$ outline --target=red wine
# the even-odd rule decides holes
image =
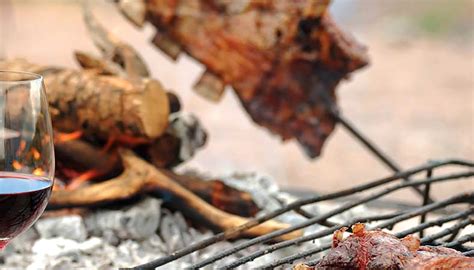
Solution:
[[[0,250],[7,244],[9,240],[29,228],[43,212],[45,208],[52,189],[52,181],[31,175],[8,173],[0,173]]]

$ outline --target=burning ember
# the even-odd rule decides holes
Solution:
[[[17,156],[22,157],[20,158],[24,160],[27,159],[33,159],[37,161],[39,161],[41,156],[40,152],[35,148],[33,146],[31,149],[28,153],[24,154],[26,146],[26,145],[23,140],[20,143],[19,149],[17,152]],[[19,161],[18,160],[14,160],[13,159],[12,164],[13,169],[19,172],[23,172],[26,168],[29,171],[25,171],[37,176],[45,176],[45,172],[42,168],[38,167],[33,169],[27,168]]]
[[[81,130],[69,133],[57,132],[56,133],[54,138],[55,143],[68,142],[66,141],[76,140],[81,138],[83,134],[83,131],[79,131]]]

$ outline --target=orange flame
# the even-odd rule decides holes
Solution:
[[[65,142],[75,140],[81,138],[83,134],[83,131],[79,130],[71,133],[67,133],[57,132],[55,135],[54,140],[58,142]]]
[[[109,136],[107,141],[105,145],[102,150],[103,154],[107,152],[117,143],[125,146],[132,147],[142,144],[149,143],[149,140],[144,138],[139,138],[127,135],[122,135],[118,136],[112,135],[113,136]]]
[[[33,174],[37,176],[43,176],[44,174],[44,170],[40,168],[37,168],[33,170],[32,174]]]
[[[32,148],[32,151],[33,157],[35,160],[39,160],[41,158],[41,154],[39,152],[36,148]]]
[[[18,156],[21,156],[21,153],[25,150],[26,146],[26,141],[22,139],[19,143],[19,146],[16,152],[17,157]]]
[[[16,160],[14,160],[12,164],[12,166],[15,170],[19,170],[23,168],[23,165],[19,162]]]
[[[100,172],[97,170],[93,169],[83,173],[77,177],[71,180],[71,182],[67,185],[66,189],[71,190],[75,189],[82,185],[84,183],[100,175]]]

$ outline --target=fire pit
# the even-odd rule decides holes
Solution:
[[[316,158],[336,123],[392,171],[391,175],[332,193],[322,194],[281,190],[272,178],[255,173],[234,172],[228,175],[214,175],[208,171],[175,170],[176,166],[192,158],[207,142],[207,133],[199,119],[182,108],[177,95],[152,78],[143,58],[129,45],[109,32],[95,18],[89,9],[84,10],[85,23],[102,56],[76,51],[75,56],[81,70],[37,64],[21,59],[0,60],[0,68],[32,71],[44,75],[55,132],[55,149],[57,160],[56,184],[47,212],[29,231],[15,239],[0,256],[0,267],[24,269],[112,269],[121,268],[144,269],[267,269],[316,266],[334,245],[338,230],[363,222],[368,230],[384,229],[399,238],[414,234],[420,237],[420,244],[451,248],[471,258],[474,252],[474,190],[466,190],[440,201],[431,187],[437,184],[474,179],[474,162],[460,159],[436,160],[405,170],[380,149],[338,110],[335,91],[337,84],[352,72],[368,64],[365,48],[339,29],[326,11],[327,2],[301,1],[301,5],[270,4],[256,1],[245,7],[228,3],[189,5],[184,0],[176,6],[158,1],[117,1],[120,8],[131,21],[140,27],[147,20],[158,30],[152,42],[173,59],[185,52],[207,68],[195,86],[197,92],[213,101],[219,100],[227,84],[231,85],[253,121],[286,140],[295,138],[309,158]],[[400,190],[410,190],[420,198],[421,204],[390,201],[387,197]],[[257,31],[249,36],[241,34],[237,24]],[[206,30],[212,33],[213,43],[206,43]],[[190,19],[183,10],[194,14]],[[209,17],[195,16],[203,12]]]
[[[180,213],[161,208],[161,200],[146,198],[121,210],[97,210],[83,218],[78,215],[43,218],[31,230],[14,242],[3,259],[6,266],[57,269],[76,267],[129,267],[136,264],[138,268],[148,269],[161,266],[165,269],[198,268],[210,265],[220,268],[274,268],[293,264],[301,260],[310,265],[317,264],[322,253],[331,247],[331,235],[336,230],[362,221],[372,229],[378,228],[391,229],[398,238],[419,232],[422,244],[450,247],[472,257],[474,233],[468,226],[474,224],[472,204],[474,200],[474,193],[468,192],[443,200],[430,202],[430,185],[448,181],[456,181],[467,177],[473,179],[473,163],[460,160],[445,160],[423,165],[349,189],[330,194],[313,196],[298,200],[293,196],[280,190],[268,179],[254,175],[230,176],[222,180],[230,185],[246,184],[255,188],[254,194],[258,194],[263,211],[248,223],[228,231],[214,235],[209,231],[196,230],[189,225]],[[423,187],[424,205],[396,209],[380,203],[384,197],[394,191],[414,187]],[[270,233],[249,240],[227,241],[240,235],[246,230],[270,219],[278,218],[282,221],[293,223],[291,227]],[[299,229],[305,229],[304,236],[272,244],[275,238]]]

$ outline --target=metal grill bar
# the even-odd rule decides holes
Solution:
[[[422,244],[426,244],[431,243],[438,239],[443,237],[454,233],[458,230],[464,228],[469,225],[474,223],[474,218],[469,218],[456,223],[455,225],[435,234],[422,238],[421,241]]]
[[[449,243],[443,244],[442,246],[450,248],[452,248],[464,244],[462,243],[470,242],[474,241],[474,233],[470,233],[463,236],[456,240]]]
[[[469,203],[474,199],[474,192],[466,193],[449,198],[449,199],[434,203],[428,205],[409,212],[377,225],[371,229],[383,228],[387,227],[408,219],[431,211],[435,209],[441,208],[451,204],[460,203],[464,202]]]
[[[309,249],[305,251],[286,257],[269,264],[261,266],[262,269],[272,269],[279,266],[286,264],[294,263],[296,261],[300,259],[311,257],[324,251],[328,250],[332,247],[332,243],[326,243],[314,248]],[[319,258],[318,260],[313,261],[315,266],[319,261]],[[311,262],[305,264],[312,266]]]
[[[457,230],[451,234],[451,235],[446,242],[450,242],[454,241],[459,234],[461,230],[462,229],[459,229]]]
[[[472,250],[470,250],[463,253],[464,256],[473,257],[474,257],[474,249]]]
[[[319,263],[321,259],[319,258],[312,260],[308,262],[305,262],[306,265],[311,266],[315,266]],[[324,250],[328,250],[332,247],[330,245],[326,245]]]
[[[386,219],[392,218],[400,213],[395,214],[379,215],[378,216],[358,218],[352,220],[341,225],[336,225],[332,227],[301,237],[291,240],[284,241],[273,245],[244,257],[227,266],[226,266],[221,269],[228,269],[233,268],[267,254],[286,247],[298,244],[320,238],[329,235],[331,235],[334,231],[346,226],[350,226],[355,223],[364,222],[369,222]]]
[[[376,157],[389,168],[396,173],[402,171],[400,166],[392,159],[387,155],[375,144],[366,136],[353,124],[347,119],[343,116],[335,102],[333,102],[328,93],[319,91],[320,92],[319,96],[323,102],[323,103],[326,108],[335,119],[356,139],[364,146]],[[414,186],[413,188],[419,195],[423,196],[423,191],[418,187]],[[402,178],[406,181],[410,181],[410,178],[407,176]],[[428,203],[432,203],[433,201],[428,195]]]
[[[425,223],[419,225],[404,231],[396,233],[395,236],[399,238],[402,238],[410,234],[420,232],[425,229],[430,227],[439,226],[443,225],[443,224],[457,219],[464,218],[468,216],[474,212],[474,208],[471,208],[465,211],[444,217]],[[317,254],[330,248],[332,244],[327,244],[320,247],[315,248],[290,256],[281,259],[269,264],[261,266],[264,269],[270,269],[286,264],[293,263],[297,260]],[[355,223],[355,222],[350,225]]]
[[[464,243],[474,240],[474,234],[469,234],[462,237],[455,241],[441,245],[444,247],[453,248],[461,245]],[[313,254],[318,253],[328,249],[332,246],[328,244],[328,245],[322,246],[318,249],[320,250],[312,249],[316,251]],[[306,263],[305,264],[309,266],[315,266],[319,263],[320,259],[317,259]],[[463,255],[473,257],[474,253],[474,250],[471,250],[464,252]],[[265,269],[273,269],[271,268],[265,268],[266,266],[262,267]],[[308,255],[312,255],[312,254],[308,254]]]
[[[425,186],[423,200],[423,205],[427,205],[429,202],[429,197],[431,186],[432,185],[428,184]],[[423,214],[420,219],[420,223],[425,223],[427,215],[428,214]],[[431,169],[432,170],[427,170],[427,178],[431,178],[432,176],[433,170]],[[424,235],[424,230],[421,230],[420,233],[419,232],[421,239]]]
[[[305,199],[301,199],[273,212],[254,219],[247,223],[194,244],[175,252],[170,255],[136,267],[136,269],[157,267],[201,249],[223,240],[239,236],[244,231],[266,221],[289,211],[292,211],[305,205],[327,200],[332,200],[368,190],[424,171],[451,165],[455,165],[469,167],[474,167],[474,163],[460,160],[446,160],[448,161],[436,162],[416,167],[406,171],[352,188],[329,194],[320,196],[315,196]],[[254,239],[237,246],[229,254],[229,250],[215,256],[203,262],[193,265],[193,267],[201,267],[209,264],[226,256],[253,244],[266,242],[277,236],[311,225],[315,223],[323,221],[332,216],[340,213],[360,204],[373,200],[399,189],[403,188],[423,185],[436,182],[454,180],[474,175],[474,171],[433,178],[398,184],[383,191],[342,206],[326,214],[311,218],[301,224]]]
[[[279,266],[287,264],[292,263],[300,259],[307,258],[324,251],[330,249],[332,245],[331,243],[328,243],[315,248],[312,248],[303,252],[290,256],[284,258],[267,265],[261,266],[262,269],[272,269]],[[319,258],[317,261],[314,261],[306,263],[308,266],[312,266],[317,264],[319,262]],[[312,263],[315,262],[314,264]]]
[[[443,181],[450,181],[474,175],[474,171],[463,173],[455,174],[448,176],[434,178],[409,182],[404,182],[368,196],[364,198],[347,203],[337,208],[319,216],[307,220],[297,225],[292,226],[288,228],[279,230],[250,240],[246,242],[236,245],[232,248],[220,253],[190,267],[193,268],[199,268],[207,265],[243,249],[259,243],[265,243],[276,237],[304,228],[343,212],[361,204],[377,199],[383,196],[403,188],[416,186]]]
[[[332,234],[334,231],[339,229],[344,226],[335,226],[306,236],[291,240],[282,242],[271,246],[265,249],[256,252],[248,256],[241,258],[230,264],[224,267],[223,269],[231,269],[250,261],[258,257],[262,256],[279,249],[290,246],[294,244],[298,244],[303,242],[312,240],[328,235]],[[407,219],[418,216],[421,214],[426,213],[435,209],[447,206],[456,203],[465,202],[468,200],[474,200],[474,193],[471,194],[465,194],[456,196],[446,200],[431,204],[408,213],[399,215],[381,224],[374,227],[375,228],[386,228]],[[345,226],[349,226],[360,221],[357,219],[354,220],[349,222],[343,225]]]
[[[451,215],[443,217],[440,218],[435,220],[424,223],[421,224],[417,226],[403,231],[395,234],[398,237],[404,237],[410,234],[417,233],[415,232],[420,232],[425,229],[431,227],[436,226],[440,226],[443,224],[457,219],[464,218],[474,213],[474,208],[471,207],[471,208],[465,211]]]
[[[380,160],[386,165],[394,172],[396,173],[401,171],[401,166],[397,165],[395,161],[390,158],[385,154],[373,143],[369,140],[367,136],[362,135],[362,132],[355,127],[349,120],[344,117],[336,110],[334,110],[335,106],[332,106],[331,114],[337,119],[340,124],[357,139]],[[416,192],[420,195],[424,197],[425,196],[424,191],[417,187],[413,187]],[[427,196],[427,202],[430,203],[434,201],[429,197],[431,196]],[[402,178],[406,181],[410,181],[408,176]]]

